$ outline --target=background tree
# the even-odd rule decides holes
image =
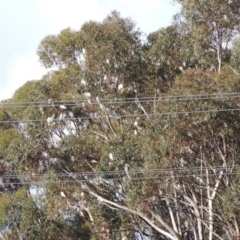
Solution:
[[[237,0],[229,1],[216,0],[210,1],[201,1],[189,0],[187,1],[177,0],[182,6],[182,10],[181,14],[185,19],[188,26],[191,27],[191,40],[194,47],[194,51],[198,59],[202,59],[207,54],[212,60],[204,63],[204,65],[213,65],[216,69],[217,72],[220,72],[221,68],[223,62],[228,59],[229,44],[233,39],[239,32],[239,3]]]

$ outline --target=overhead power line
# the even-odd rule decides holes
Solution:
[[[191,114],[195,114],[210,113],[229,112],[233,112],[240,111],[240,108],[231,108],[229,109],[220,109],[200,110],[180,111],[169,111],[157,113],[148,113],[147,116],[152,117],[154,117],[166,115],[172,115]],[[106,114],[105,116],[83,116],[71,118],[63,118],[65,119],[56,118],[51,120],[51,125],[55,122],[70,121],[79,121],[92,119],[106,119]],[[0,121],[0,123],[22,123],[41,122],[47,122],[47,119],[23,119],[19,120],[12,120]],[[113,116],[114,115],[108,114],[110,115],[107,115],[109,118],[119,119],[129,117],[146,117],[146,114],[129,114]]]
[[[0,104],[0,108],[15,108],[36,107],[58,107],[64,104],[64,106],[69,107],[78,105],[83,103],[87,103],[90,99],[92,105],[98,105],[99,103],[106,104],[118,104],[141,103],[164,102],[175,101],[173,102],[179,101],[183,101],[206,100],[219,100],[229,98],[235,99],[240,97],[240,92],[236,92],[234,93],[221,93],[207,94],[185,95],[160,96],[156,97],[146,97],[124,98],[112,98],[108,99],[104,98],[102,99],[98,99],[91,97],[84,99],[74,99],[70,100],[62,101],[51,99],[45,101],[27,102],[4,102]]]
[[[59,180],[43,179],[37,179],[33,180],[33,179],[28,180],[26,179],[20,182],[9,182],[9,181],[5,184],[22,185],[37,184],[56,183],[70,183],[85,182],[89,182],[93,183],[98,182],[96,181],[101,182],[101,181],[106,183],[110,181],[121,181],[123,180],[123,176],[108,178],[101,178],[96,176],[95,178],[87,179],[71,179],[63,180],[57,179]],[[196,181],[199,181],[198,177],[199,177],[203,178],[207,176],[211,178],[215,177],[219,178],[219,173],[199,174],[186,174],[182,174],[174,175],[174,179],[183,178],[195,178]],[[136,176],[138,177],[131,176],[131,180],[141,180],[145,181],[149,180],[166,179],[172,178],[172,176],[168,176],[164,175],[166,176]],[[238,173],[226,173],[227,176],[231,176],[238,175]],[[207,183],[200,183],[204,185]]]
[[[221,169],[227,170],[232,169],[236,170],[240,169],[240,165],[233,165],[235,166],[229,165],[225,166],[219,165],[217,166],[212,166],[184,167],[178,167],[151,169],[134,169],[129,171],[133,174],[137,174],[158,173],[176,173],[186,171],[201,171],[214,169],[215,170],[223,170]],[[125,171],[121,170],[123,171],[105,171],[87,172],[83,171],[81,172],[77,172],[61,173],[63,172],[57,173],[59,172],[53,173],[44,173],[32,174],[20,174],[22,175],[16,174],[8,174],[0,175],[0,178],[8,177],[9,178],[20,177],[18,176],[25,177],[51,177],[55,176],[60,177],[66,177],[73,176],[73,173],[75,177],[82,176],[82,175],[89,176],[101,176],[106,175],[104,176],[110,175],[121,174],[125,174]]]

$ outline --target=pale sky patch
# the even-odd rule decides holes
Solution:
[[[100,21],[104,16],[105,11],[103,11],[97,3],[99,2],[95,0],[82,1],[76,0],[60,0],[62,1],[56,0],[42,0],[37,2],[38,9],[41,12],[45,19],[46,24],[49,24],[52,29],[53,29],[51,34],[55,34],[65,28],[70,27],[76,30],[79,30],[81,26],[85,21],[92,20],[96,20]]]
[[[20,55],[22,56],[15,57],[12,64],[8,70],[7,69],[6,75],[8,79],[11,79],[10,83],[8,84],[8,88],[12,91],[11,95],[20,87],[27,81],[34,80],[38,80],[42,75],[47,73],[48,70],[42,67],[39,63],[37,55]],[[2,93],[1,98],[8,98],[9,96],[8,97],[9,92],[7,91],[6,90],[6,95],[5,97],[5,92]]]

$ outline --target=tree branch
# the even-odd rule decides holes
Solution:
[[[116,208],[121,209],[138,216],[146,222],[157,231],[167,237],[173,240],[180,240],[180,239],[176,234],[172,228],[172,230],[174,233],[174,235],[157,226],[152,220],[147,217],[141,212],[140,211],[134,210],[126,206],[124,206],[108,200],[102,197],[96,193],[90,190],[86,187],[87,192],[93,196],[97,198],[97,199],[101,204],[101,202],[106,203],[113,206],[118,207]],[[167,222],[166,224],[162,219],[162,223],[167,226]],[[155,213],[154,215],[156,216]]]

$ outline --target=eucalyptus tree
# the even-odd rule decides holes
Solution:
[[[79,214],[69,210],[68,213],[63,212],[59,215],[52,216],[48,211],[48,205],[44,204],[42,200],[49,196],[45,192],[47,188],[39,174],[46,173],[57,167],[58,164],[51,153],[54,149],[56,143],[56,139],[60,131],[66,127],[56,123],[54,127],[47,121],[47,117],[57,113],[61,114],[61,107],[55,108],[48,103],[49,95],[48,91],[50,88],[47,81],[44,79],[40,81],[32,81],[27,83],[16,91],[12,99],[5,102],[1,105],[0,153],[1,169],[1,221],[0,226],[3,239],[30,239],[34,238],[39,239],[45,238],[46,239],[64,239],[68,238],[73,239],[79,239],[79,234],[84,239],[90,239],[90,230],[88,226],[84,226],[85,221]],[[40,190],[44,192],[44,198],[37,191]]]
[[[127,143],[122,153],[120,145],[113,153],[113,147],[110,155],[102,159],[99,166],[105,169],[110,170],[129,157],[129,153],[134,153],[127,162],[131,165],[128,173],[120,182],[120,186],[112,185],[115,190],[106,194],[105,184],[100,184],[96,187],[84,185],[83,190],[96,198],[98,202],[125,212],[134,215],[140,229],[142,238],[149,236],[157,239],[156,232],[164,239],[239,239],[239,227],[238,211],[234,212],[238,205],[238,201],[235,197],[238,191],[237,183],[238,179],[239,149],[239,115],[237,111],[239,96],[235,96],[235,91],[239,90],[239,78],[230,68],[224,67],[219,75],[209,71],[189,70],[178,78],[171,92],[165,96],[168,100],[160,99],[156,110],[162,117],[156,117],[149,122],[145,121],[145,125],[139,135],[135,147],[130,149],[131,144]],[[141,164],[134,165],[134,155],[139,159]],[[153,171],[153,169],[167,167],[161,171]],[[109,175],[102,173],[105,178],[101,181],[107,180]],[[231,204],[230,195],[235,199]],[[227,82],[228,77],[231,76],[231,81]],[[134,141],[129,135],[130,142]],[[117,162],[111,161],[114,157]]]
[[[131,19],[123,19],[118,12],[113,12],[101,22],[90,21],[84,24],[79,31],[65,29],[57,35],[49,35],[40,42],[38,53],[41,63],[51,71],[40,80],[29,82],[17,90],[12,99],[2,104],[0,110],[0,144],[1,172],[6,175],[0,186],[8,186],[0,197],[1,207],[1,236],[6,237],[16,235],[20,239],[31,239],[34,233],[39,237],[41,232],[51,239],[147,239],[239,239],[238,186],[237,167],[239,160],[239,117],[235,110],[238,108],[238,95],[234,95],[234,91],[239,91],[239,77],[231,67],[224,67],[218,75],[199,65],[211,66],[214,54],[223,56],[218,52],[212,53],[210,49],[214,28],[205,32],[201,32],[202,23],[193,21],[200,5],[196,4],[192,13],[189,7],[194,1],[182,1],[183,7],[182,15],[176,16],[172,25],[149,35],[147,43],[143,44],[141,40],[141,32],[137,29]],[[209,11],[216,6],[210,0]],[[8,225],[6,221],[12,221],[14,226]],[[197,28],[201,35],[194,35]],[[15,180],[11,179],[11,174],[15,174]],[[201,43],[199,50],[196,43]],[[12,188],[13,182],[18,187]],[[8,231],[2,230],[9,226]]]
[[[177,0],[182,6],[181,14],[185,19],[186,23],[191,27],[192,34],[191,39],[195,54],[199,58],[204,60],[207,55],[210,59],[203,65],[210,65],[214,66],[217,72],[220,72],[221,67],[225,60],[228,60],[229,50],[230,44],[235,36],[239,34],[239,17],[240,12],[239,1],[235,0],[228,1],[220,0],[205,1],[189,0],[185,1],[181,0]]]
[[[189,67],[193,67],[197,62],[196,60],[194,63],[193,54],[193,49],[189,40],[190,36],[188,27],[185,22],[180,22],[174,21],[173,24],[165,28],[160,29],[148,35],[148,40],[146,46],[146,54],[150,62],[149,67],[152,70],[150,71],[155,78],[155,85],[158,92],[165,92],[172,88],[175,81],[176,76],[181,73]]]
[[[134,22],[130,19],[121,18],[119,12],[113,12],[100,23],[92,21],[85,23],[78,32],[70,29],[63,30],[59,35],[55,36],[50,35],[43,39],[40,44],[38,50],[38,54],[43,65],[47,67],[57,66],[60,70],[72,66],[72,72],[68,71],[68,79],[75,78],[79,85],[79,92],[90,92],[96,96],[108,96],[117,97],[125,94],[125,96],[135,96],[134,93],[141,91],[142,86],[145,79],[145,68],[146,64],[142,58],[141,32],[135,26]]]
[[[171,174],[171,180],[166,186],[173,186],[164,197],[168,202],[173,215],[170,214],[173,227],[182,233],[189,234],[193,234],[195,239],[237,239],[239,236],[237,214],[231,218],[226,217],[228,214],[219,207],[228,204],[226,200],[222,198],[226,191],[234,191],[235,174],[237,173],[239,161],[238,138],[238,132],[239,126],[238,113],[231,109],[237,109],[238,103],[234,96],[238,88],[239,77],[229,68],[224,67],[219,76],[210,72],[189,70],[177,79],[175,86],[172,92],[172,97],[166,106],[160,104],[158,109],[164,112],[166,108],[177,113],[174,117],[164,117],[169,120],[165,122],[166,131],[164,136],[168,149],[166,156],[174,168]],[[231,75],[231,80],[227,85],[227,80]],[[185,224],[185,230],[179,227]],[[208,98],[203,95],[211,93]],[[228,230],[231,225],[231,231]],[[198,97],[192,98],[197,95]]]
[[[82,231],[90,238],[88,234],[90,225],[94,226],[92,230],[92,237],[96,236],[93,231],[109,232],[115,221],[111,225],[106,215],[112,211],[103,207],[95,210],[94,204],[88,204],[89,196],[85,198],[82,191],[83,185],[79,179],[74,179],[75,184],[63,183],[60,187],[61,179],[58,174],[65,174],[72,183],[72,177],[71,172],[95,172],[100,161],[104,158],[103,149],[107,149],[112,141],[125,145],[125,136],[129,131],[133,132],[130,126],[134,125],[132,119],[122,119],[121,114],[143,111],[147,114],[142,104],[138,102],[138,98],[130,104],[122,103],[115,100],[121,96],[131,97],[140,96],[144,91],[144,82],[146,78],[145,64],[141,50],[140,32],[136,30],[133,22],[129,19],[122,19],[118,13],[114,12],[101,23],[91,22],[84,24],[78,33],[67,28],[57,36],[48,36],[41,43],[38,50],[41,62],[47,67],[56,66],[57,70],[50,72],[39,81],[30,81],[17,90],[12,99],[1,110],[1,156],[5,161],[10,163],[14,172],[19,178],[19,187],[27,186],[29,193],[25,198],[35,204],[34,196],[30,193],[31,189],[39,189],[45,192],[43,198],[37,195],[43,203],[35,206],[43,219],[47,218],[52,223],[57,222],[57,227],[61,225],[60,221],[65,224],[64,233],[56,232],[59,238],[70,235],[68,230],[70,226],[77,230],[71,234],[79,234],[83,237]],[[132,224],[132,217],[118,217],[113,210],[111,214],[119,223],[108,236],[121,235],[120,226],[121,218],[129,225],[128,236],[135,235],[137,223]],[[25,227],[19,227],[20,217],[17,222],[9,215],[6,209],[5,216],[10,221],[15,221],[17,229],[11,228],[4,234],[14,234],[16,229],[19,233],[19,238],[29,238],[33,233],[33,229],[29,229],[29,236],[25,232]],[[42,174],[56,174],[56,179],[57,184],[51,183],[51,179],[44,181]],[[115,183],[101,182],[107,191],[114,192]],[[106,218],[106,225],[102,231],[100,217]],[[123,167],[125,163],[121,161],[113,170]],[[28,209],[22,208],[22,217]],[[103,97],[109,98],[110,102],[104,102]],[[31,216],[27,214],[25,219],[30,221]],[[94,217],[93,211],[97,211],[98,217]],[[90,186],[96,185],[96,178]],[[13,195],[9,197],[13,202]],[[79,221],[72,221],[73,217]],[[43,228],[43,223],[38,225]],[[87,176],[83,175],[83,181]],[[9,206],[14,203],[10,202]],[[4,174],[8,174],[5,170]]]

